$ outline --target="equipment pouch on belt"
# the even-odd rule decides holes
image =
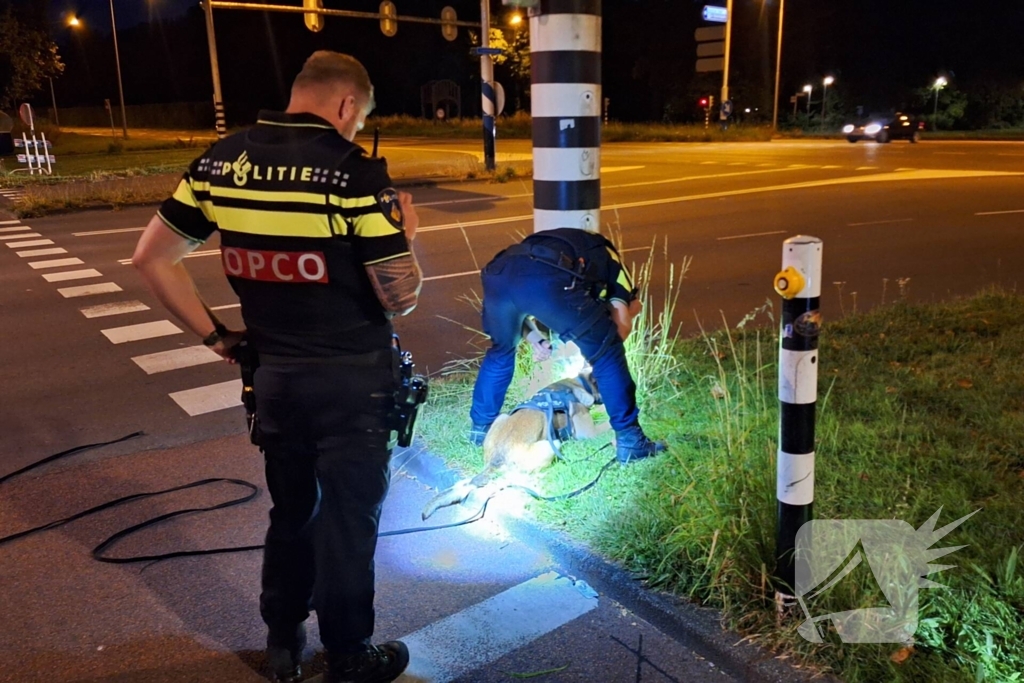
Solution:
[[[256,408],[256,398],[254,388],[254,378],[256,370],[259,366],[259,358],[256,350],[249,345],[248,341],[243,338],[237,345],[232,348],[233,355],[240,367],[243,387],[241,399],[246,413],[246,421],[251,443],[260,446],[260,432],[259,419]]]
[[[414,374],[414,365],[411,352],[402,352],[397,335],[395,335],[393,349],[395,357],[397,387],[395,392],[394,403],[390,417],[390,427],[397,432],[397,442],[399,446],[408,447],[412,442],[415,424],[420,405],[426,402],[428,395],[428,378],[422,375]]]

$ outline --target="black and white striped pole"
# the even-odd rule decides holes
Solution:
[[[601,128],[601,0],[540,0],[539,6],[530,10],[531,106],[533,135],[534,201],[535,231],[566,227],[595,231],[600,229],[600,150]]]
[[[481,0],[481,45],[479,50],[481,61],[481,98],[483,129],[484,156],[485,168],[489,171],[493,171],[496,167],[495,153],[497,98],[489,36],[490,24],[490,0]]]
[[[224,138],[226,134],[226,124],[221,86],[212,8],[211,0],[207,0],[203,3],[205,15],[214,93],[213,94],[215,117],[215,128],[218,138]]]
[[[817,237],[798,236],[785,240],[783,247],[782,271],[775,277],[775,290],[783,297],[780,336],[778,395],[780,404],[780,426],[777,459],[777,483],[776,578],[777,594],[792,595],[795,588],[795,545],[797,533],[802,525],[811,520],[814,495],[814,461],[819,335],[822,321],[820,306],[822,259],[822,241]]]

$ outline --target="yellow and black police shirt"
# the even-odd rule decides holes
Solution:
[[[401,209],[383,159],[369,158],[362,148],[344,139],[328,122],[312,114],[288,114],[262,111],[256,126],[219,141],[191,164],[172,197],[164,202],[158,213],[167,225],[188,239],[203,243],[216,231],[220,231],[223,268],[241,303],[242,313],[253,346],[261,353],[283,356],[315,358],[364,353],[389,347],[393,331],[366,274],[365,266],[410,254]]]

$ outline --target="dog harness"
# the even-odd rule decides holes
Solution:
[[[547,424],[546,435],[550,441],[564,441],[575,438],[575,429],[570,416],[571,405],[578,401],[571,390],[554,390],[546,389],[539,392],[529,400],[519,404],[512,412],[516,412],[523,409],[531,409],[540,411],[545,415]],[[560,429],[554,429],[554,415],[561,412],[567,419],[566,425]]]

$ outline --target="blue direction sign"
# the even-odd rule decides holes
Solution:
[[[503,52],[500,48],[492,47],[476,47],[473,49],[473,53],[479,55],[499,55]]]
[[[728,13],[726,8],[717,6],[704,6],[702,15],[704,20],[713,22],[726,23],[728,20]]]

